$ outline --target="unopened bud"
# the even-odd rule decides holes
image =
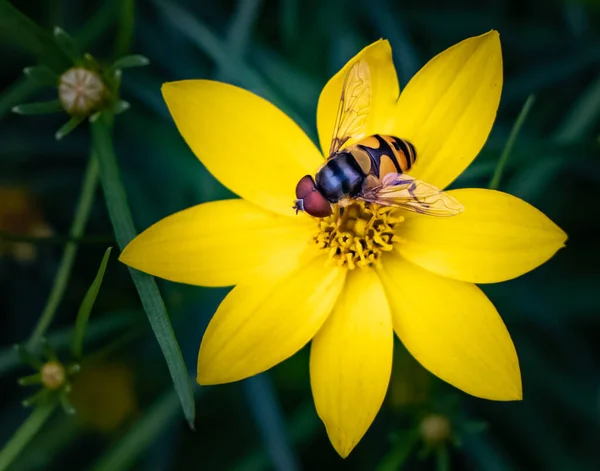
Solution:
[[[54,390],[58,389],[65,384],[66,376],[66,372],[64,366],[60,363],[55,361],[51,361],[46,363],[42,366],[41,373],[41,379],[42,383],[47,389]]]
[[[97,109],[105,97],[106,88],[101,78],[97,73],[82,67],[75,67],[68,70],[60,77],[59,92],[59,98],[64,109],[71,115],[85,116]]]
[[[451,431],[451,426],[449,421],[445,416],[434,414],[432,414],[425,417],[421,422],[419,426],[419,431],[423,440],[428,444],[433,445],[438,445],[446,441],[450,437]]]

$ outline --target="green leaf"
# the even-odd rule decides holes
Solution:
[[[41,373],[36,373],[31,375],[19,378],[17,382],[21,386],[28,386],[37,384],[41,384],[42,380],[41,377]]]
[[[68,64],[68,59],[48,33],[41,28],[33,21],[14,7],[11,3],[6,0],[0,0],[0,40],[4,40],[8,44],[23,48],[36,56],[40,62],[43,62],[57,72],[63,70]]]
[[[66,136],[76,128],[80,124],[84,121],[85,118],[81,116],[74,116],[56,131],[55,135],[55,139],[60,140]]]
[[[43,311],[29,341],[29,346],[34,350],[44,335],[52,320],[63,296],[69,279],[71,270],[76,256],[78,247],[76,243],[70,242],[65,247],[60,265],[55,277],[51,291]],[[82,188],[71,228],[69,233],[70,237],[77,238],[81,237],[84,231],[91,210],[98,181],[98,164],[94,158],[90,158],[84,177]]]
[[[195,404],[191,385],[179,346],[176,339],[164,304],[154,278],[146,274],[130,268],[129,270],[140,297],[143,306],[166,361],[177,393],[180,399],[185,416],[192,429],[195,415]],[[92,123],[92,134],[93,148],[99,162],[101,183],[103,188],[108,211],[119,247],[123,249],[136,235],[124,187],[122,185],[113,145],[111,131],[112,115],[105,111],[96,122]]]
[[[124,436],[120,438],[106,454],[92,467],[90,471],[114,471],[129,470],[135,462],[157,439],[161,433],[175,418],[179,408],[177,395],[170,391],[154,403],[142,418],[135,423]]]
[[[37,65],[39,66],[26,67],[22,72],[30,79],[41,85],[57,86],[59,81],[59,76],[51,70],[51,69],[44,65]]]
[[[34,115],[47,114],[59,112],[63,111],[62,105],[58,99],[51,101],[17,105],[13,107],[12,111],[17,114],[26,115]]]
[[[112,249],[110,246],[105,252],[95,278],[88,290],[79,308],[76,320],[75,332],[74,333],[72,351],[75,358],[79,359],[82,357],[83,341],[90,314],[94,305],[103,280],[104,275]]]
[[[150,62],[149,59],[142,55],[137,54],[125,56],[117,60],[111,65],[111,69],[115,70],[118,69],[147,66]]]
[[[55,39],[58,45],[65,54],[76,64],[81,64],[83,58],[78,46],[73,38],[69,35],[60,27],[54,27],[53,34]]]
[[[526,101],[511,131],[503,151],[496,166],[494,173],[488,187],[491,189],[498,189],[501,177],[519,133],[528,115],[535,100],[534,95],[530,95]]]
[[[40,406],[33,410],[29,417],[20,427],[0,452],[0,471],[6,470],[14,460],[30,441],[39,431],[51,415],[55,408],[54,404]]]

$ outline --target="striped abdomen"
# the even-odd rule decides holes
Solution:
[[[381,180],[387,173],[406,173],[411,168],[415,161],[416,157],[416,152],[414,146],[409,142],[393,136],[381,135],[374,135],[360,141],[344,151],[350,152],[366,175],[372,175]]]
[[[372,175],[378,181],[389,173],[403,173],[408,171],[414,163],[416,156],[415,148],[408,142],[392,136],[382,135],[373,135],[333,155],[319,171],[316,176],[316,186],[325,198],[332,203],[336,203],[343,198],[355,196],[361,192]]]

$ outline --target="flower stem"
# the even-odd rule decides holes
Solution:
[[[512,129],[506,144],[504,148],[494,172],[493,176],[489,184],[489,189],[498,189],[501,177],[511,152],[513,148],[519,133],[535,100],[535,95],[530,95],[526,101]]]
[[[78,249],[77,243],[73,242],[68,242],[65,247],[63,254],[62,260],[57,273],[47,302],[40,318],[28,342],[30,348],[35,349],[52,321],[57,309],[64,294]],[[97,162],[95,158],[91,157],[85,172],[82,189],[69,235],[70,238],[81,238],[88,220],[94,199],[95,191],[97,187],[99,171]]]
[[[49,404],[35,408],[27,419],[16,432],[0,452],[0,471],[6,470],[23,449],[38,432],[53,412],[55,408],[56,404]]]

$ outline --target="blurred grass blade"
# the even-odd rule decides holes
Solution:
[[[193,428],[195,413],[195,406],[192,388],[183,359],[182,354],[176,339],[164,304],[154,278],[131,268],[130,273],[137,289],[143,306],[154,333],[163,353],[186,418],[189,424]],[[122,249],[136,236],[136,232],[131,215],[125,191],[122,185],[112,142],[111,130],[112,116],[105,112],[92,125],[92,133],[93,147],[99,162],[101,181],[109,214],[115,233],[118,245]]]
[[[179,401],[177,395],[170,390],[152,405],[143,417],[136,422],[123,437],[116,441],[112,448],[90,469],[94,471],[120,471],[129,470],[139,457],[153,444],[160,434],[170,423],[176,419],[179,409]]]
[[[40,85],[57,86],[59,80],[59,76],[52,71],[51,69],[44,65],[39,65],[37,66],[27,67],[22,71],[27,77],[35,82]]]
[[[77,244],[73,242],[69,242],[65,246],[60,266],[56,274],[51,291],[43,311],[31,336],[28,343],[29,347],[35,350],[42,337],[43,337],[53,318],[65,291],[78,248]],[[90,158],[84,177],[82,187],[69,236],[73,238],[78,238],[82,236],[91,210],[98,181],[98,164],[94,158]]]
[[[55,140],[61,140],[71,132],[78,126],[82,123],[85,118],[80,116],[74,116],[56,131],[55,136]]]
[[[600,76],[596,80],[583,91],[571,109],[566,115],[556,133],[554,138],[556,142],[567,143],[579,140],[592,132],[600,117]]]
[[[82,359],[83,341],[89,317],[102,283],[105,272],[112,249],[110,246],[105,252],[95,278],[88,290],[79,308],[76,320],[75,330],[73,340],[72,351],[75,358]]]
[[[21,47],[33,54],[42,62],[46,64],[57,72],[66,66],[68,62],[66,57],[49,34],[41,28],[33,21],[17,9],[7,0],[0,0],[0,41],[4,40],[8,44]]]
[[[36,407],[31,413],[0,452],[0,471],[5,471],[28,443],[37,433],[42,427],[55,409],[55,404],[53,404]]]
[[[133,38],[135,15],[135,0],[121,0],[121,7],[118,16],[119,20],[116,40],[115,41],[115,50],[114,57],[120,57],[129,52]]]
[[[117,60],[112,64],[111,69],[119,69],[137,67],[142,67],[148,65],[150,62],[148,58],[144,56],[139,54],[134,54],[136,55],[131,55],[125,56]]]
[[[62,105],[58,99],[50,101],[18,105],[13,107],[12,111],[17,114],[24,115],[37,115],[53,113],[59,112],[63,111]]]
[[[411,431],[413,432],[404,433],[395,441],[397,442],[391,451],[385,455],[376,467],[376,471],[394,471],[401,470],[413,451],[419,439],[418,433]]]
[[[243,383],[244,389],[263,440],[264,445],[268,452],[274,469],[281,471],[293,471],[301,469],[299,463],[290,446],[280,405],[276,397],[267,374],[262,374],[246,379]]]
[[[450,471],[450,453],[449,455],[448,445],[444,445],[439,447],[436,454],[436,471]]]
[[[519,133],[528,115],[535,100],[535,95],[530,95],[527,99],[511,131],[508,139],[494,171],[494,173],[488,187],[491,189],[498,189],[502,175]]]
[[[55,38],[58,45],[65,54],[76,64],[80,64],[82,60],[82,55],[80,51],[78,46],[73,38],[60,27],[55,27],[53,31],[54,38]]]
[[[268,98],[272,98],[274,94],[262,77],[237,57],[229,53],[229,49],[225,44],[208,26],[201,22],[188,11],[174,3],[161,0],[155,0],[161,11],[168,20],[206,54],[226,73],[230,76],[239,78],[246,87]]]

